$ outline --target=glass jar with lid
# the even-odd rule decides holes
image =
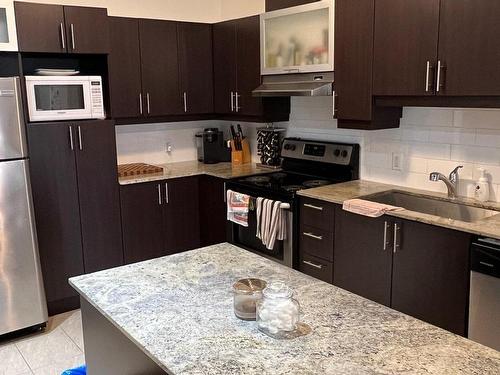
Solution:
[[[236,282],[233,286],[233,298],[234,312],[237,317],[243,320],[256,320],[256,304],[262,297],[262,291],[266,286],[266,282],[262,280],[253,278],[248,278],[246,279],[242,279]]]
[[[287,338],[296,330],[300,317],[300,306],[297,300],[293,298],[293,289],[287,286],[283,281],[274,281],[269,283],[267,287],[263,290],[263,299],[257,303],[257,319],[258,329],[262,332],[274,338]]]

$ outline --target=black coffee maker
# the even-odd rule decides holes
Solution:
[[[208,164],[215,164],[221,162],[227,162],[231,161],[231,149],[227,146],[227,142],[225,142],[223,132],[216,128],[206,128],[204,131],[196,134],[197,149],[198,155],[198,161]]]

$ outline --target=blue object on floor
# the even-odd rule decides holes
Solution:
[[[67,370],[62,373],[61,375],[86,375],[86,366],[82,366],[77,368]]]

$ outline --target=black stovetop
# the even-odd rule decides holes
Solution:
[[[304,189],[317,187],[342,182],[332,178],[327,179],[314,175],[310,175],[293,172],[282,171],[266,174],[246,177],[231,181],[230,185],[245,189],[246,193],[252,193],[259,196],[277,195],[291,199],[295,197],[297,191]]]

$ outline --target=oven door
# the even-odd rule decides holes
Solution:
[[[44,79],[28,79],[28,76],[26,81],[28,105],[30,121],[52,121],[65,120],[88,119],[92,118],[92,110],[90,92],[90,81],[86,80],[78,80],[61,78],[48,80]]]
[[[230,223],[231,231],[231,243],[289,267],[293,267],[294,256],[293,237],[293,224],[294,216],[292,208],[290,210],[286,209],[287,215],[287,231],[285,240],[281,241],[276,241],[273,249],[271,250],[267,249],[256,235],[257,231],[257,226],[256,211],[254,210],[249,211],[248,220],[248,228],[234,223]]]

